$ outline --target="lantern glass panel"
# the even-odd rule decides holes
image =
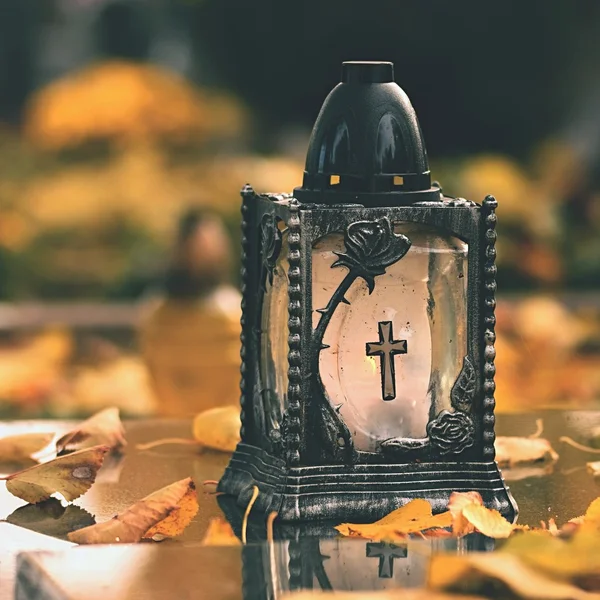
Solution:
[[[287,229],[282,234],[282,245],[273,270],[272,284],[267,279],[261,314],[260,367],[261,387],[267,411],[274,415],[280,415],[287,405],[288,371],[288,270],[289,266],[288,257]],[[279,427],[279,417],[276,422],[272,422],[271,426]]]
[[[364,279],[357,277],[344,296],[348,303],[339,302],[324,336],[325,349],[320,352],[320,373],[329,401],[335,406],[352,433],[356,449],[376,452],[379,442],[392,438],[425,438],[427,422],[444,409],[451,410],[450,394],[467,352],[467,244],[457,238],[428,226],[401,222],[394,225],[394,231],[409,237],[412,245],[404,257],[387,268],[385,274],[375,277],[375,285],[371,295]],[[345,267],[330,268],[345,249],[343,234],[334,233],[323,237],[314,244],[312,261],[313,323],[315,327],[320,316],[315,309],[324,308],[348,272]]]

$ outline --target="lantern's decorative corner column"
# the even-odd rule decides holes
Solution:
[[[241,332],[240,336],[241,346],[240,353],[241,361],[240,398],[241,410],[240,417],[241,421],[240,436],[242,442],[246,442],[246,426],[248,397],[252,392],[251,386],[248,383],[247,374],[248,370],[247,363],[247,332],[249,320],[248,315],[247,295],[249,279],[249,261],[250,243],[249,239],[250,219],[250,200],[254,195],[254,191],[250,185],[245,185],[241,192],[242,198],[241,217],[241,291],[242,297],[241,308],[242,312],[241,319]]]
[[[259,277],[256,251],[258,243],[258,203],[261,199],[248,184],[242,190],[242,224],[241,228],[242,242],[241,281],[242,300],[241,335],[241,375],[240,388],[241,420],[240,441],[218,485],[218,491],[234,497],[239,507],[247,506],[255,487],[259,487],[259,494],[255,504],[257,510],[265,512],[278,511],[285,479],[285,461],[270,454],[261,446],[260,437],[263,433],[257,430],[254,414],[255,405],[260,399],[257,394],[256,367],[258,358],[256,320],[261,308],[259,296],[257,292]]]
[[[494,414],[495,404],[495,363],[495,336],[496,278],[497,268],[495,264],[496,254],[495,244],[497,236],[496,231],[497,218],[495,212],[498,204],[494,196],[486,196],[482,205],[482,213],[484,221],[484,241],[483,290],[484,352],[483,409],[483,454],[485,459],[492,461],[495,457],[494,443],[495,439],[495,418]]]
[[[288,356],[289,372],[288,403],[286,424],[287,452],[287,458],[288,466],[298,466],[300,462],[301,406],[302,374],[301,340],[302,320],[302,305],[301,236],[299,204],[295,199],[290,202],[290,216],[288,224],[289,231],[288,236],[289,252],[288,256],[289,270],[288,274],[289,286],[288,290],[289,294],[288,316],[289,320]]]

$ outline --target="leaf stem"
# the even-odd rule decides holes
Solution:
[[[259,489],[257,485],[253,486],[253,491],[252,496],[247,506],[243,519],[241,536],[242,538],[242,543],[245,544],[247,543],[247,528],[248,520],[251,509],[255,502],[259,494]]]
[[[596,454],[600,454],[600,449],[586,446],[577,442],[571,438],[567,436],[561,436],[559,439],[560,442],[563,442],[577,449],[587,452]]]
[[[154,448],[158,446],[170,444],[189,445],[202,446],[198,441],[192,439],[182,438],[164,438],[143,444],[137,444],[136,449],[141,451],[148,450]]]

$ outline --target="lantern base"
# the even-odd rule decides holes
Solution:
[[[374,521],[414,499],[421,498],[431,502],[434,514],[446,510],[451,493],[473,491],[480,493],[486,506],[497,510],[512,523],[518,514],[517,506],[503,479],[496,462],[452,462],[385,464],[330,465],[287,468],[285,462],[252,445],[239,443],[218,486],[218,491],[235,497],[239,506],[247,507],[255,485],[260,491],[253,509],[268,513],[275,511],[281,521],[342,520],[360,522]]]

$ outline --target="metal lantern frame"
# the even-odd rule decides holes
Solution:
[[[256,485],[260,489],[255,506],[265,512],[277,511],[280,521],[323,519],[374,520],[415,498],[429,499],[435,511],[444,510],[452,491],[479,491],[487,505],[511,519],[516,516],[516,505],[495,462],[494,434],[496,264],[496,200],[490,195],[479,205],[469,201],[442,196],[441,190],[409,205],[391,206],[389,194],[367,193],[356,203],[325,204],[309,202],[310,194],[281,195],[259,194],[247,185],[242,191],[242,323],[241,440],[219,485],[219,490],[236,497],[239,506],[246,506]],[[426,437],[416,440],[392,439],[381,443],[376,453],[355,450],[349,430],[328,399],[318,371],[324,332],[335,307],[346,299],[341,285],[325,307],[313,305],[311,266],[313,244],[327,234],[343,233],[347,253],[332,268],[347,267],[347,279],[365,278],[369,286],[377,286],[377,277],[404,255],[394,249],[393,224],[400,222],[428,225],[468,243],[467,314],[467,352],[451,393],[451,409],[430,416]],[[282,248],[279,221],[287,229],[289,349],[287,365],[276,365],[288,369],[287,406],[282,414],[270,404],[263,390],[260,374],[260,318],[266,286]],[[362,229],[363,247],[357,247],[353,229]],[[319,325],[313,329],[313,310],[321,314]],[[373,254],[371,244],[390,249]]]

